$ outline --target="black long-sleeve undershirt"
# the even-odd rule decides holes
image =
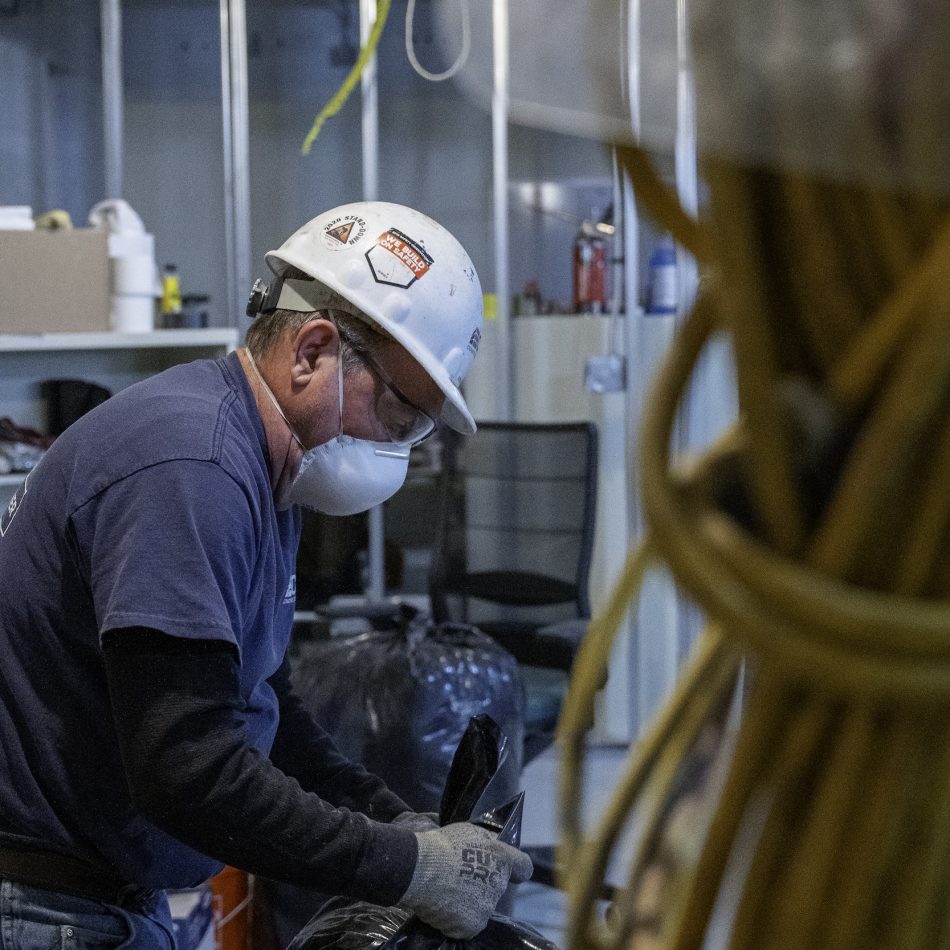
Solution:
[[[161,829],[209,856],[256,874],[383,904],[396,904],[410,882],[417,852],[413,833],[386,823],[408,807],[376,777],[345,759],[307,713],[291,690],[286,665],[270,681],[280,702],[280,724],[269,760],[247,744],[236,657],[232,647],[224,642],[171,637],[152,629],[112,631],[104,637],[103,652],[120,749],[134,807]]]

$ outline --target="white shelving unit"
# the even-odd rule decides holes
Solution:
[[[0,353],[16,353],[46,351],[55,351],[149,349],[209,348],[228,352],[236,347],[238,331],[232,328],[208,328],[202,329],[157,330],[144,333],[94,332],[28,334],[0,334]]]
[[[46,409],[41,393],[41,382],[48,379],[80,379],[104,386],[114,393],[133,383],[177,364],[203,358],[218,358],[234,350],[239,345],[239,331],[234,328],[207,328],[202,329],[159,330],[143,333],[91,332],[86,333],[0,334],[0,416],[7,416],[19,425],[46,431]],[[0,507],[26,477],[23,473],[0,475]]]

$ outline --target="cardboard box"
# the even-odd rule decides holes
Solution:
[[[88,228],[68,231],[44,231],[0,230],[0,334],[34,334],[56,332],[101,331],[110,329],[110,280],[107,232]]]

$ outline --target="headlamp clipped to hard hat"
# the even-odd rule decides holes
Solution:
[[[261,278],[257,278],[252,287],[246,307],[246,315],[252,319],[272,311],[277,308],[271,303],[271,288],[275,282],[267,283]]]
[[[265,256],[276,278],[269,283],[258,280],[251,291],[247,312],[251,317],[281,309],[305,311],[336,308],[378,325],[416,360],[446,397],[441,416],[450,427],[464,433],[475,432],[475,424],[458,387],[473,362],[481,338],[483,315],[481,287],[470,259],[458,241],[435,220],[404,206],[386,202],[356,202],[327,211],[305,224],[277,249]],[[286,272],[302,272],[313,280],[282,278]]]

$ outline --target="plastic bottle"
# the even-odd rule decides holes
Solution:
[[[654,314],[667,314],[676,313],[678,302],[676,259],[675,249],[671,237],[665,237],[660,240],[651,255],[649,262],[649,296],[647,312]]]
[[[167,263],[163,268],[162,279],[161,319],[163,328],[174,328],[181,325],[182,303],[180,280],[176,265]]]

